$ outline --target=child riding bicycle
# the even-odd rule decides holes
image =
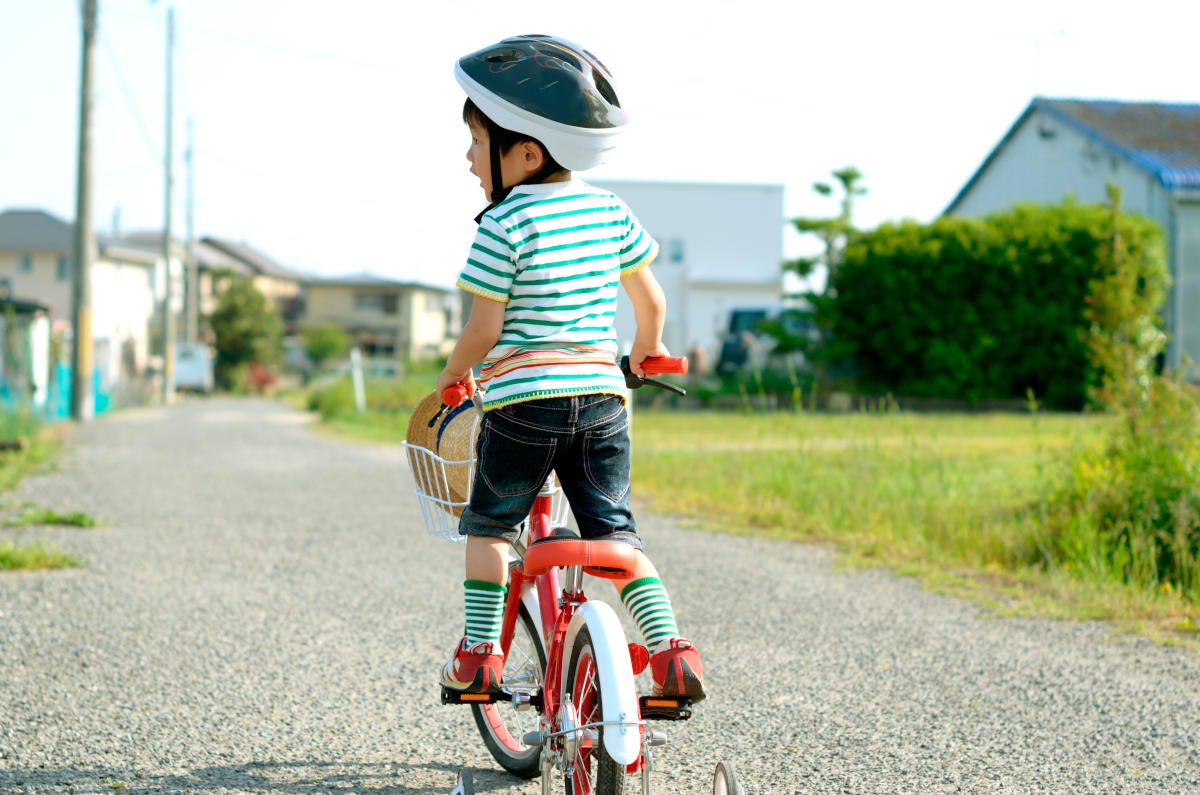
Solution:
[[[469,318],[437,384],[438,393],[457,382],[476,392],[472,368],[481,361],[483,419],[478,437],[473,491],[460,519],[460,532],[467,537],[464,592],[466,632],[440,673],[443,686],[468,693],[498,690],[504,663],[499,645],[508,574],[507,550],[550,472],[556,473],[584,539],[622,540],[638,550],[635,576],[614,583],[649,647],[654,694],[703,700],[702,664],[694,645],[679,634],[669,595],[642,546],[629,505],[630,446],[623,376],[618,366],[614,322],[618,288],[623,288],[633,304],[638,329],[628,358],[636,375],[647,357],[668,355],[661,338],[666,306],[662,289],[648,268],[659,248],[619,197],[580,181],[573,173],[599,165],[627,123],[610,72],[595,56],[574,44],[551,36],[514,36],[459,59],[454,75],[468,96],[462,114],[472,136],[467,156],[489,203],[476,220],[479,227],[457,285],[474,295]]]

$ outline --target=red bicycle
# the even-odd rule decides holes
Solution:
[[[649,721],[680,721],[692,717],[688,698],[638,696],[634,676],[646,668],[650,655],[643,645],[628,642],[616,613],[606,602],[588,600],[584,592],[584,574],[607,579],[629,579],[637,568],[636,549],[620,541],[584,540],[565,527],[566,505],[553,473],[539,492],[513,551],[500,643],[505,657],[499,693],[464,693],[443,687],[440,700],[445,704],[469,704],[487,749],[504,770],[523,778],[542,776],[542,793],[549,793],[554,771],[562,773],[568,795],[623,793],[626,777],[640,776],[641,792],[649,793],[652,750],[667,743],[665,732],[649,729]],[[452,502],[450,490],[431,485],[451,467],[473,467],[474,461],[449,461],[424,448],[408,445],[418,491],[427,527],[433,535],[455,536],[454,510],[466,505],[466,498]],[[688,372],[686,358],[648,357],[642,365],[647,375]],[[678,386],[632,373],[626,356],[620,363],[630,389],[650,384],[684,394]],[[714,777],[714,792],[742,793],[730,766],[721,762]],[[462,384],[447,389],[442,400],[448,406],[462,406],[469,398]],[[463,772],[455,793],[472,792],[469,773]]]

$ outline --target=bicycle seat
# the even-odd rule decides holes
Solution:
[[[611,579],[628,579],[634,576],[638,562],[638,550],[627,543],[619,541],[587,540],[571,537],[553,536],[533,542],[528,549],[523,560],[523,567],[527,576],[538,576],[555,567],[582,566],[585,572],[593,576]]]

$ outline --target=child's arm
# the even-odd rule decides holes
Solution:
[[[468,320],[464,327],[443,371],[438,376],[436,390],[438,394],[451,385],[461,382],[466,384],[470,394],[474,394],[475,384],[471,368],[482,359],[493,348],[501,333],[506,304],[476,295],[473,300]]]
[[[647,356],[670,356],[668,350],[662,343],[661,337],[665,319],[666,299],[661,287],[648,267],[644,267],[621,278],[621,283],[633,304],[636,324],[636,336],[629,356],[631,369],[639,376],[644,375],[641,364]]]

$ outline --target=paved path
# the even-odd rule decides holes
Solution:
[[[32,528],[23,537],[51,539],[87,561],[82,570],[0,574],[0,792],[87,793],[122,791],[140,793],[435,793],[448,791],[460,766],[472,766],[480,793],[534,793],[539,787],[501,775],[481,746],[467,711],[437,705],[436,671],[454,642],[460,615],[461,548],[424,535],[400,447],[338,441],[305,428],[306,417],[272,402],[217,399],[119,414],[76,430],[57,471],[27,479],[16,496],[61,510],[85,510],[109,523],[99,530]],[[666,727],[673,741],[659,754],[658,792],[705,792],[716,760],[734,760],[750,793],[1109,792],[1200,792],[1200,656],[1113,634],[1103,625],[988,617],[972,604],[922,591],[914,582],[878,572],[838,573],[826,548],[682,529],[674,520],[643,516],[642,535],[672,590],[683,627],[704,650],[711,696],[691,723]]]

